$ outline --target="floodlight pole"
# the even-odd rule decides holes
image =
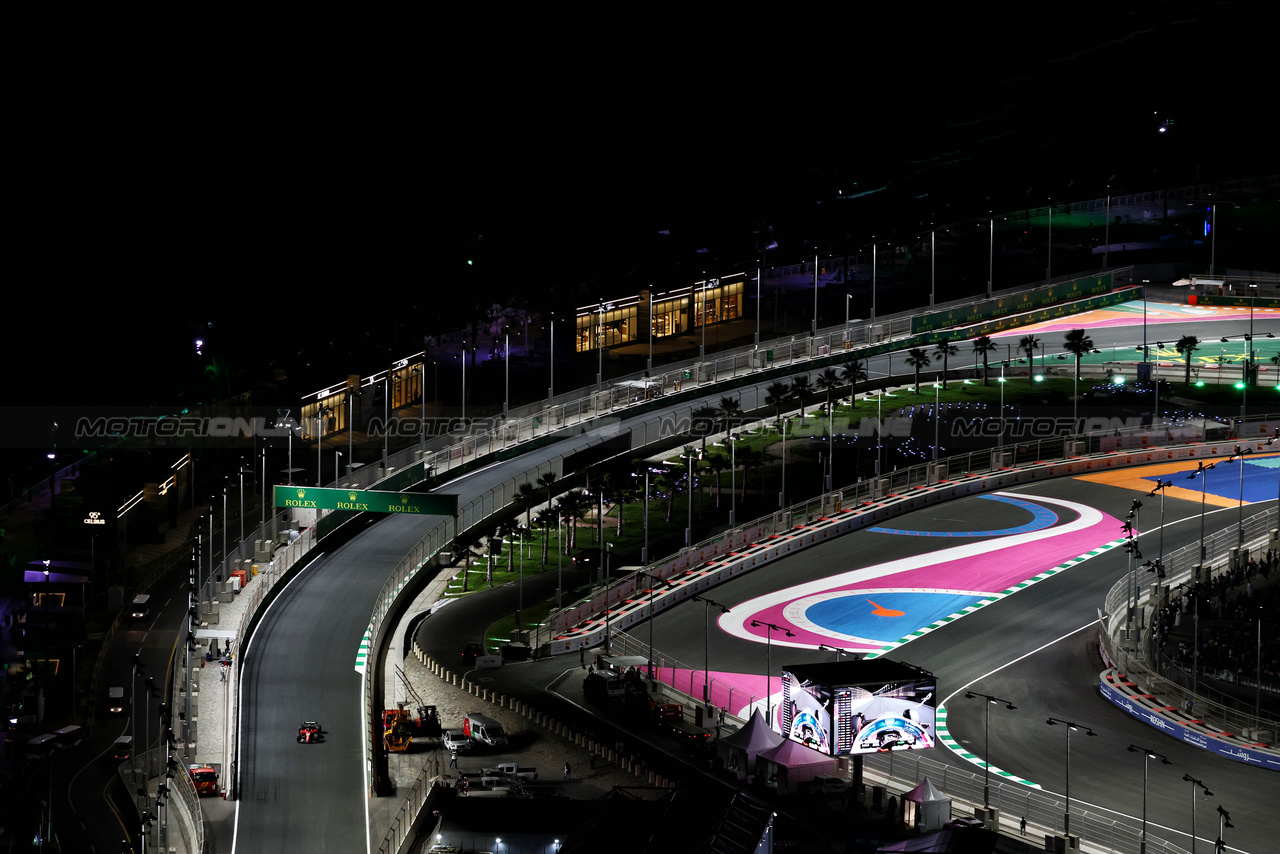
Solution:
[[[1127,747],[1128,752],[1142,752],[1144,756],[1143,769],[1143,787],[1142,818],[1139,854],[1145,854],[1147,841],[1147,817],[1146,812],[1147,798],[1148,762],[1149,758],[1159,758],[1162,764],[1168,765],[1172,764],[1165,755],[1131,744]]]
[[[709,676],[709,640],[710,608],[713,604],[720,609],[722,614],[730,613],[730,609],[722,604],[701,596],[694,596],[690,598],[695,601],[702,601],[705,605],[704,654],[704,683],[703,687],[705,711],[708,716],[712,714],[712,706]]]
[[[989,713],[991,705],[1004,702],[1009,710],[1015,710],[1016,706],[1010,701],[978,692],[968,691],[965,695],[965,699],[983,698],[986,702],[984,717],[984,773],[983,804],[984,808],[989,808],[989,773],[990,769],[989,756]]]
[[[1051,717],[1046,721],[1050,725],[1064,725],[1066,729],[1066,779],[1064,819],[1064,836],[1071,836],[1070,827],[1070,808],[1069,779],[1070,737],[1071,731],[1079,727],[1084,726],[1089,737],[1098,735],[1089,727],[1061,719]]]
[[[773,728],[772,715],[772,698],[771,683],[772,679],[771,664],[771,638],[773,630],[783,632],[788,637],[794,637],[794,633],[784,628],[771,623],[752,620],[750,627],[766,627],[766,681],[767,723],[771,729]]]

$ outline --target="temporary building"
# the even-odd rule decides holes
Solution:
[[[755,773],[759,754],[777,747],[783,742],[783,737],[778,733],[769,727],[760,709],[756,707],[747,723],[738,731],[720,739],[718,750],[726,768],[736,772],[740,780]]]
[[[926,777],[911,791],[903,795],[903,821],[908,828],[923,832],[939,830],[950,819],[951,799],[939,791]]]
[[[800,784],[821,776],[833,774],[837,760],[825,754],[788,739],[777,746],[759,754],[757,758],[757,776],[783,795],[797,791]]]

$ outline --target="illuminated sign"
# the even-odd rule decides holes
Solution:
[[[273,490],[274,506],[324,510],[341,510],[361,512],[394,513],[425,515],[457,515],[457,496],[453,494],[421,494],[311,487],[274,486]]]
[[[100,511],[90,511],[87,516],[83,521],[84,524],[89,525],[106,525],[106,520]]]
[[[782,730],[785,737],[831,756],[923,749],[935,746],[937,693],[936,680],[926,671],[899,662],[878,659],[824,664],[797,665],[782,670]]]

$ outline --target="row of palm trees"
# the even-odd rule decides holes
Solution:
[[[934,358],[942,359],[942,389],[947,388],[948,358],[958,354],[958,347],[948,342],[940,342],[935,345],[932,355],[924,348],[913,348],[908,351],[906,359],[908,366],[913,368],[915,388],[918,394],[920,371],[931,365]],[[1062,348],[1074,356],[1076,373],[1078,378],[1082,359],[1085,354],[1097,351],[1092,340],[1084,328],[1067,331]],[[983,366],[983,385],[989,385],[989,354],[996,351],[999,346],[988,336],[983,335],[973,340],[972,347],[976,358],[981,358]],[[1181,336],[1174,348],[1185,360],[1185,382],[1190,384],[1191,355],[1201,344],[1195,335]],[[1042,347],[1042,341],[1033,335],[1025,335],[1018,341],[1017,350],[1026,354],[1028,363],[1034,364],[1035,349]],[[1029,379],[1033,379],[1033,372],[1029,371]]]
[[[549,563],[550,530],[563,519],[570,528],[563,548],[567,554],[575,551],[578,523],[589,516],[595,501],[623,504],[637,499],[647,462],[638,460],[631,477],[616,481],[608,472],[598,477],[596,499],[583,489],[571,489],[555,499],[554,490],[559,480],[550,471],[538,477],[535,483],[523,483],[517,488],[516,503],[525,514],[523,530],[533,530],[535,525],[543,531],[541,563]],[[742,416],[740,400],[725,395],[716,406],[703,406],[693,412],[694,431],[702,436],[701,452],[687,444],[681,454],[690,463],[683,469],[668,468],[656,473],[652,486],[666,501],[666,520],[670,523],[675,495],[696,489],[695,454],[715,477],[717,508],[721,497],[721,473],[732,468],[743,467],[742,497],[745,501],[750,471],[762,472],[767,456],[763,450],[743,447],[731,456],[721,451],[706,451],[706,435],[730,430]],[[765,404],[774,408],[780,425],[784,408],[798,404],[803,427],[805,399],[824,391],[828,412],[838,391],[848,388],[851,396],[856,385],[868,379],[866,363],[856,359],[838,371],[827,367],[811,382],[808,373],[793,377],[790,382],[775,381],[766,388]],[[458,541],[464,559],[486,557],[488,582],[491,587],[494,561],[501,556],[502,545],[515,539],[522,530],[511,521],[501,523],[490,537],[473,534]],[[932,364],[933,357],[942,360],[942,385],[946,387],[949,358],[959,355],[957,345],[940,341],[930,354],[925,348],[911,348],[906,355],[907,364],[914,369],[914,384],[918,393],[920,371]],[[1085,328],[1067,331],[1062,347],[1074,356],[1077,378],[1084,354],[1097,351]],[[986,335],[973,339],[972,350],[982,360],[984,385],[989,384],[989,356],[999,346]],[[1182,336],[1174,346],[1186,361],[1185,382],[1190,383],[1191,355],[1201,344],[1195,335]],[[1032,334],[1021,337],[1016,348],[1032,361],[1041,341]],[[622,533],[623,513],[617,512],[616,535]],[[507,550],[508,572],[512,570],[514,551]],[[533,509],[544,502],[546,506],[534,517]],[[468,584],[463,573],[463,590]]]

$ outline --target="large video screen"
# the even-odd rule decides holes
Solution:
[[[880,685],[831,686],[784,669],[782,675],[783,698],[782,723],[784,736],[831,756],[932,748],[935,743],[936,708],[936,679],[899,680]]]

